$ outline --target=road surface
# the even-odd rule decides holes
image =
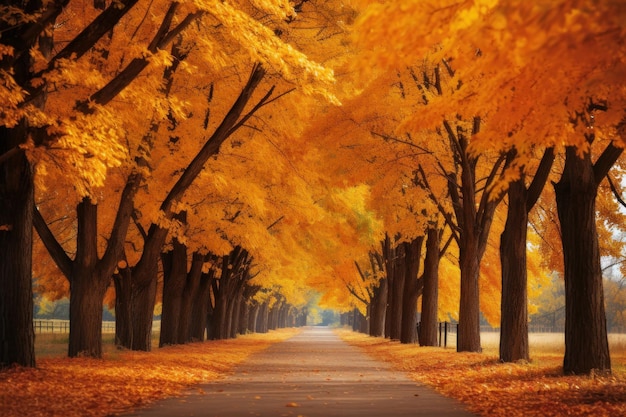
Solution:
[[[346,344],[327,327],[308,327],[298,335],[254,355],[238,366],[234,373],[226,378],[195,387],[182,397],[170,398],[136,411],[128,416],[147,417],[193,416],[220,417],[245,417],[249,416],[276,417],[311,417],[424,416],[469,417],[474,415],[464,410],[459,402],[443,397],[431,389],[411,380],[401,372],[392,370],[388,364],[370,358],[358,348]]]

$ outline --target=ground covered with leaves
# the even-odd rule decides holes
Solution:
[[[488,349],[483,353],[458,353],[449,348],[420,347],[416,345],[405,345],[382,338],[376,338],[345,330],[338,330],[339,335],[349,343],[360,347],[373,357],[393,364],[396,369],[407,372],[413,379],[432,387],[438,392],[463,402],[469,411],[487,416],[626,416],[626,356],[621,349],[612,354],[613,371],[611,376],[565,376],[562,372],[562,354],[543,348],[533,354],[531,345],[531,363],[499,363],[496,349]]]
[[[17,368],[0,371],[0,413],[1,417],[26,416],[108,416],[127,412],[163,398],[178,395],[194,384],[215,380],[224,377],[238,364],[254,353],[264,349],[272,344],[285,340],[297,333],[297,329],[283,329],[264,334],[243,335],[235,339],[166,347],[149,352],[140,352],[108,350],[103,360],[84,358],[70,358],[51,355],[38,359],[36,369]]]

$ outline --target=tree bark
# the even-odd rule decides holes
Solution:
[[[398,245],[394,248],[393,252],[395,256],[393,260],[393,284],[389,289],[391,293],[393,293],[391,306],[390,337],[393,340],[401,340],[402,324],[402,319],[404,292],[404,285],[406,277],[405,256],[403,245]]]
[[[207,316],[208,306],[211,301],[210,298],[210,292],[212,281],[214,278],[214,270],[211,270],[207,273],[201,273],[199,285],[198,289],[193,296],[192,310],[190,320],[189,341],[193,342],[205,340],[205,335],[207,324]]]
[[[610,372],[611,368],[607,335],[600,253],[596,224],[596,215],[595,202],[598,184],[604,175],[597,177],[589,152],[582,158],[578,157],[576,148],[568,147],[566,151],[566,160],[561,179],[554,187],[556,192],[557,210],[561,227],[564,262],[564,272],[566,297],[565,340],[565,352],[563,369],[566,374],[589,374],[594,370]]]
[[[118,272],[113,275],[113,279],[115,287],[116,296],[115,301],[115,314],[116,318],[115,325],[115,344],[119,347],[128,347],[132,345],[132,329],[131,325],[132,321],[131,317],[132,309],[130,305],[130,295],[131,273],[130,268],[120,268]]]
[[[435,228],[429,228],[427,233],[426,252],[424,263],[422,303],[422,310],[420,326],[419,342],[421,346],[438,346],[438,291],[440,252],[440,243],[441,231]]]
[[[521,360],[529,361],[527,295],[527,273],[526,250],[528,217],[526,203],[526,191],[524,181],[521,179],[510,184],[508,192],[509,201],[507,218],[504,231],[501,235],[500,256],[502,271],[501,327],[500,348],[500,360],[504,362],[511,362]]]
[[[27,120],[21,120],[14,127],[0,126],[0,289],[0,369],[16,364],[26,367],[35,367],[32,278],[32,239],[34,200],[34,177],[33,168],[24,153],[19,147],[31,137],[37,142],[39,134],[29,127]],[[65,2],[61,1],[48,2],[45,6],[41,0],[24,0],[19,2],[11,2],[3,1],[2,5],[18,7],[28,14],[43,12],[35,21],[16,25],[8,20],[0,19],[0,32],[2,36],[2,43],[13,48],[12,53],[0,56],[0,70],[10,74],[21,89],[32,92],[31,80],[34,76],[31,64],[30,49],[38,47],[40,52],[46,57],[50,51],[50,38],[42,34],[61,12]],[[39,97],[35,105],[42,108],[45,103],[45,97]]]
[[[238,326],[237,333],[244,336],[247,332],[249,318],[250,312],[250,302],[244,299],[240,305],[239,322]]]
[[[282,301],[278,301],[269,309],[268,320],[268,330],[276,330],[278,327],[278,319],[279,313],[282,303]]]
[[[257,332],[257,323],[259,315],[260,307],[259,303],[255,301],[251,304],[250,311],[248,318],[247,328],[248,332],[254,333]]]
[[[527,292],[527,263],[526,254],[528,219],[528,214],[538,199],[546,183],[554,158],[553,148],[549,148],[545,151],[533,180],[527,190],[525,183],[525,176],[523,172],[520,179],[510,184],[508,192],[508,212],[504,230],[501,236],[500,255],[502,275],[500,360],[504,362],[529,361],[528,325]],[[517,155],[513,149],[506,158],[512,158]]]
[[[402,302],[403,296],[405,275],[404,258],[404,248],[400,245],[394,245],[388,235],[383,243],[383,253],[388,285],[388,308],[386,322],[385,336],[393,340],[400,340],[401,335],[402,315]]]
[[[159,341],[159,347],[176,344],[179,344],[179,329],[181,329],[181,315],[182,298],[187,279],[187,248],[176,239],[174,239],[172,250],[161,255],[163,270],[163,289],[160,340]]]
[[[385,317],[387,301],[387,278],[381,278],[378,283],[378,284],[373,290],[373,297],[370,306],[370,336],[379,337],[384,336],[385,328]]]
[[[0,368],[8,367],[14,364],[27,367],[35,367],[33,316],[32,272],[32,218],[34,207],[34,188],[32,167],[24,154],[21,153],[0,163],[0,289],[0,363]],[[11,129],[0,127],[0,155],[20,143],[26,134],[24,125]]]
[[[138,283],[134,280],[136,276],[132,275],[130,301],[131,311],[130,315],[131,319],[131,324],[132,344],[126,347],[132,350],[139,351],[152,351],[152,332],[154,311],[157,289],[157,280],[156,276],[152,279],[144,283]]]
[[[374,274],[380,277],[376,286],[371,290],[370,303],[370,325],[369,332],[370,336],[381,337],[385,335],[385,317],[387,301],[388,297],[387,293],[388,289],[387,279],[385,275],[384,264],[382,257],[379,253],[370,252],[370,259],[371,269]]]
[[[423,288],[423,279],[418,276],[421,257],[421,253],[424,237],[420,236],[409,242],[403,243],[405,257],[404,258],[405,282],[403,294],[402,313],[400,342],[405,344],[417,342],[417,302]]]
[[[102,315],[104,295],[110,283],[111,276],[108,267],[103,270],[98,267],[97,238],[97,205],[92,204],[89,199],[85,199],[77,206],[77,248],[76,257],[72,265],[72,271],[69,277],[70,283],[70,329],[68,351],[68,357],[87,356],[100,358],[102,354]]]
[[[231,318],[231,322],[228,335],[229,335],[229,338],[236,338],[239,332],[239,323],[243,296],[242,291],[237,290],[233,298],[230,303],[231,307],[230,306],[231,312],[230,314]]]
[[[182,344],[193,341],[192,332],[194,328],[194,322],[199,318],[207,316],[204,313],[194,318],[193,314],[194,303],[200,288],[200,284],[205,256],[195,251],[192,256],[190,269],[188,273],[185,287],[182,296],[180,312],[180,325],[178,333],[178,343]],[[203,338],[198,339],[203,341]]]
[[[461,275],[458,339],[457,351],[481,352],[480,330],[479,283],[480,264],[476,239],[473,235],[466,235],[464,242],[460,249],[460,257]]]
[[[268,302],[264,302],[260,307],[258,315],[258,319],[256,325],[256,333],[267,333],[269,329],[269,307]]]

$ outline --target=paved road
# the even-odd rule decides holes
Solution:
[[[253,356],[238,367],[234,374],[224,379],[196,387],[183,397],[164,400],[149,408],[138,410],[133,416],[151,417],[180,416],[235,417],[260,416],[266,417],[297,416],[307,417],[426,416],[467,417],[473,416],[457,402],[439,395],[432,390],[411,380],[402,373],[391,370],[388,364],[371,359],[357,348],[344,343],[327,327],[309,327],[298,335]]]

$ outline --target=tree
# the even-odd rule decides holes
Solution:
[[[85,196],[77,207],[77,238],[75,259],[71,259],[49,229],[39,212],[35,212],[35,225],[42,240],[60,269],[70,282],[70,340],[68,351],[70,357],[84,355],[101,357],[101,335],[102,303],[104,296],[121,255],[133,208],[132,202],[142,177],[135,171],[129,176],[121,197],[119,207],[104,254],[100,259],[98,255],[98,227],[97,206],[90,196]],[[122,91],[149,63],[147,58],[138,58],[133,60],[116,76],[107,84],[92,94],[89,99],[101,106],[108,103]],[[177,26],[171,26],[177,8],[175,4],[170,6],[164,14],[163,21],[157,33],[148,46],[148,51],[155,54],[187,26],[198,15],[188,14]],[[94,111],[78,100],[74,110],[80,114],[88,114]],[[87,187],[82,193],[92,193]]]
[[[38,159],[35,150],[49,148],[57,143],[76,152],[74,162],[79,165],[82,159],[91,158],[96,170],[80,176],[88,182],[97,184],[106,166],[117,163],[120,155],[110,151],[101,155],[88,153],[71,138],[71,131],[86,122],[89,117],[78,117],[72,120],[64,119],[62,115],[42,112],[46,97],[46,86],[55,80],[55,76],[64,63],[80,59],[137,4],[135,0],[121,2],[122,7],[113,3],[96,17],[61,50],[47,60],[51,40],[48,35],[52,26],[68,2],[58,1],[45,3],[37,1],[23,1],[16,5],[3,2],[0,28],[3,32],[1,50],[3,113],[1,125],[0,163],[7,174],[1,176],[0,199],[3,226],[0,248],[4,260],[0,275],[0,281],[6,289],[3,293],[0,304],[1,323],[11,323],[1,332],[7,339],[2,341],[1,366],[7,366],[14,362],[27,366],[34,366],[32,319],[32,289],[31,285],[32,247],[32,215],[34,207],[34,168],[24,151],[29,148],[31,158]],[[102,100],[111,100],[108,93]],[[100,104],[99,98],[93,97],[96,104]]]
[[[453,166],[448,168],[440,164],[441,173],[447,181],[447,188],[451,201],[452,213],[447,212],[443,204],[436,195],[433,188],[429,185],[424,169],[420,171],[422,181],[431,194],[431,198],[438,206],[441,214],[450,228],[459,248],[459,262],[461,277],[458,336],[457,351],[481,352],[480,333],[479,275],[481,261],[486,249],[495,211],[502,197],[489,192],[493,184],[500,178],[504,157],[501,155],[493,161],[486,160],[485,177],[479,177],[478,170],[479,155],[473,154],[469,148],[471,135],[479,134],[481,119],[475,116],[470,127],[459,125],[454,130],[447,120],[443,123],[449,142],[449,151],[453,156]]]
[[[600,262],[600,251],[596,226],[596,209],[595,202],[599,184],[622,153],[623,149],[609,143],[595,163],[592,162],[590,152],[585,152],[584,156],[579,155],[576,148],[572,146],[566,148],[566,160],[561,179],[554,185],[556,194],[557,208],[561,227],[564,257],[564,264],[566,312],[565,330],[566,348],[563,367],[565,373],[587,374],[594,370],[610,372],[611,367],[606,326],[602,272]],[[591,143],[595,138],[593,134],[587,134],[586,139]],[[595,110],[592,103],[588,109],[589,116]]]
[[[500,257],[502,268],[501,332],[499,353],[501,361],[510,362],[530,359],[528,343],[528,306],[527,288],[528,284],[526,255],[527,247],[528,214],[536,202],[547,180],[554,157],[553,148],[547,148],[545,152],[530,186],[526,187],[525,180],[525,174],[521,172],[521,178],[508,185],[508,212],[504,230],[501,235],[500,250]],[[508,157],[514,157],[513,150]]]
[[[575,155],[584,161],[591,147],[584,130],[591,129],[611,141],[614,150],[607,147],[599,171],[605,173],[617,159],[618,149],[623,147],[623,93],[615,94],[625,71],[624,62],[616,58],[623,49],[619,34],[623,32],[624,10],[612,1],[596,3],[562,0],[546,8],[522,2],[462,2],[443,7],[425,2],[412,2],[399,5],[388,2],[374,5],[358,24],[368,28],[363,37],[370,39],[394,39],[396,53],[380,62],[395,67],[399,63],[429,54],[447,59],[454,59],[457,67],[463,69],[465,82],[457,96],[466,114],[483,114],[489,118],[489,125],[474,141],[472,152],[481,153],[487,150],[507,151],[515,147],[518,152],[516,167],[528,167],[532,144],[542,147],[555,146],[555,153],[564,150],[570,163],[567,169],[593,171],[583,163],[571,161]],[[583,352],[583,344],[598,346],[604,345],[601,310],[586,313],[594,316],[590,322],[592,341],[579,337],[567,338],[571,351]],[[592,288],[596,295],[593,304],[597,304],[600,285],[595,259],[588,264],[587,272],[569,280],[574,289],[568,298]],[[564,125],[592,103],[608,102],[609,95],[612,103],[603,114],[595,113],[595,124],[580,123],[574,128],[563,129]],[[572,358],[567,354],[563,365],[568,372],[585,373],[593,359]],[[559,186],[562,202],[575,200],[574,194],[583,191],[582,185],[567,185],[571,175],[567,173]],[[593,243],[574,257],[579,260],[599,257]],[[600,177],[593,180],[589,173],[584,182],[594,197]],[[607,366],[603,349],[594,349],[600,368]],[[594,239],[592,229],[596,229],[587,213],[586,238]],[[570,308],[585,310],[578,299],[571,299]],[[564,241],[564,252],[570,252],[577,243]],[[433,115],[441,114],[450,103],[441,103]],[[562,212],[563,220],[573,222],[574,213]],[[430,115],[420,114],[421,123],[430,123]],[[535,109],[551,109],[551,118]],[[592,209],[588,200],[584,209],[588,212]],[[547,80],[556,78],[561,82],[554,84]],[[437,30],[433,30],[432,22],[437,22]],[[380,15],[389,18],[376,20]],[[505,178],[505,185],[512,178]],[[570,262],[575,258],[568,254]]]

